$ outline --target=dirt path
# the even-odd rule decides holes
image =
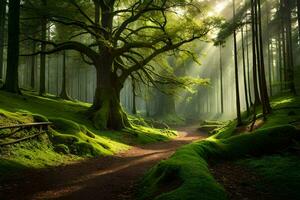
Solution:
[[[161,160],[167,158],[174,153],[176,149],[183,145],[199,139],[202,139],[206,137],[205,133],[198,132],[195,127],[180,128],[180,136],[174,140],[166,142],[162,142],[131,148],[133,149],[115,156],[88,160],[70,165],[52,168],[46,170],[30,172],[26,173],[14,180],[10,180],[0,187],[0,199],[82,199],[86,199],[91,200],[95,199],[108,200],[126,200],[132,199],[132,195],[135,191],[134,187],[136,183],[143,174],[154,165]]]

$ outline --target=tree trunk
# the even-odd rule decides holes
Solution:
[[[132,114],[136,115],[137,114],[136,103],[136,88],[135,81],[132,77],[131,82],[132,80]]]
[[[284,11],[286,20],[285,26],[286,25],[287,52],[287,58],[288,64],[287,71],[288,83],[288,87],[292,93],[292,94],[296,95],[296,91],[294,81],[294,62],[293,47],[292,30],[292,26],[291,11],[292,13],[291,4],[290,6],[291,2],[289,1],[285,1],[285,13]]]
[[[18,84],[18,75],[19,53],[19,38],[20,26],[19,22],[20,16],[20,0],[10,0],[9,3],[8,29],[8,40],[7,61],[7,66],[6,81],[3,87],[4,90],[9,92],[16,93],[20,93],[20,92]]]
[[[96,88],[94,99],[90,112],[92,119],[96,128],[103,129],[110,129],[119,130],[127,127],[131,127],[130,123],[126,114],[123,110],[120,103],[120,92],[123,87],[123,83],[120,83],[116,74],[111,71],[113,63],[113,58],[108,50],[104,49],[100,58],[95,64],[97,73],[97,77]]]
[[[236,30],[233,31],[234,43],[234,54],[235,72],[235,77],[236,95],[236,104],[237,120],[237,124],[239,127],[242,123],[241,113],[240,108],[240,101],[239,84],[238,67],[237,49],[237,43]],[[235,0],[233,2],[233,19],[235,19]]]
[[[4,52],[5,29],[6,15],[6,1],[2,0],[0,3],[0,80],[4,79],[3,78],[3,74]]]
[[[244,30],[242,26],[241,31],[241,35],[242,39],[241,37],[242,43],[242,52],[243,68],[244,84],[245,100],[247,113],[248,117],[250,113],[249,107],[248,94],[247,84],[246,67],[245,52],[245,48],[244,41],[245,43],[244,36]]]
[[[247,80],[248,87],[249,103],[250,106],[254,105],[253,104],[252,100],[250,79],[250,62],[249,47],[249,41],[248,37],[249,38],[248,26],[246,23],[246,49],[247,65],[247,74],[248,82]]]
[[[254,9],[255,5],[255,1],[253,0],[251,0],[251,17],[252,35],[252,45],[253,63],[253,81],[254,99],[254,114],[253,112],[254,119],[253,121],[257,120],[256,119],[256,108],[260,102],[259,95],[258,87],[257,70],[257,62],[256,57],[257,59],[256,50],[257,46],[256,45],[256,39],[257,35],[256,33],[255,18],[255,13]]]
[[[263,103],[263,105],[265,110],[265,114],[270,114],[271,112],[271,107],[270,105],[268,93],[266,79],[265,72],[265,68],[263,46],[262,26],[261,5],[261,1],[259,0],[257,1],[258,7],[258,19],[259,33],[259,37],[260,55],[260,60],[261,64],[260,65],[261,83],[261,87],[260,92],[261,90],[261,96]]]
[[[220,43],[219,48],[219,52],[220,64],[219,62],[220,68],[220,98],[221,112],[223,115],[224,111],[224,105],[223,90],[223,69],[221,68],[223,68],[222,64],[223,66],[222,53],[222,46]],[[198,92],[199,94],[199,91]]]
[[[31,89],[34,90],[35,88],[35,68],[36,62],[36,58],[33,54],[33,56],[31,56],[31,68],[30,83]],[[35,53],[36,49],[36,42],[33,41],[32,44],[32,53]]]
[[[46,92],[46,56],[43,52],[47,51],[46,50],[46,45],[43,41],[41,44],[41,52],[42,52],[40,56],[40,84],[39,95],[43,96]],[[41,29],[41,40],[46,41],[47,37],[47,21],[45,17],[42,17],[41,24],[42,28]]]
[[[67,89],[67,77],[66,73],[67,75],[66,62],[66,51],[63,51],[63,67],[62,82],[62,86],[60,96],[62,99],[69,100],[71,99],[68,94]]]
[[[300,45],[300,0],[297,0],[297,13],[298,27],[298,42]]]

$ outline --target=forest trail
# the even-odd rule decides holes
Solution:
[[[147,170],[160,161],[167,158],[175,152],[180,146],[208,137],[205,133],[197,130],[197,126],[186,127],[178,128],[179,136],[175,139],[170,141],[151,144],[135,147],[123,153],[113,156],[97,158],[84,161],[69,165],[38,171],[27,172],[20,177],[19,175],[14,180],[10,180],[0,187],[0,199],[82,199],[87,199],[91,200],[95,199],[108,200],[126,200],[132,199],[135,191],[135,185]]]

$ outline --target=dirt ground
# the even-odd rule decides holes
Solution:
[[[127,151],[114,156],[90,159],[69,165],[57,167],[41,170],[27,171],[15,177],[0,183],[0,200],[11,199],[25,200],[28,199],[86,199],[91,200],[95,199],[108,200],[128,200],[133,199],[136,184],[147,170],[160,161],[167,158],[175,152],[177,148],[194,141],[206,138],[207,136],[204,132],[198,131],[196,126],[188,126],[190,127],[179,128],[180,134],[175,140],[135,147]]]

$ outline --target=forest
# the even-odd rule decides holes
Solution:
[[[0,200],[50,199],[153,200],[300,200],[300,57],[300,0],[68,0],[0,0]]]

